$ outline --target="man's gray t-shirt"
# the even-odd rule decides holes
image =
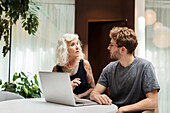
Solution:
[[[119,107],[126,105],[133,104],[147,97],[144,95],[146,94],[154,89],[160,89],[158,82],[155,75],[155,71],[153,66],[149,61],[136,57],[132,64],[127,67],[122,67],[119,61],[112,62],[105,67],[102,72],[98,81],[98,83],[106,87],[107,88],[109,88],[109,96],[114,104],[115,104]]]

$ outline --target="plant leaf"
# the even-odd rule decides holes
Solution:
[[[18,73],[14,73],[13,78],[14,82],[13,83],[5,82],[2,86],[2,90],[4,91],[8,91],[16,93],[26,98],[39,98],[41,97],[41,93],[42,93],[38,85],[37,75],[35,73],[34,77],[35,83],[34,85],[33,80],[31,80],[29,81],[27,76],[26,76],[24,72],[19,72],[21,73],[16,74]],[[20,79],[20,82],[16,82],[17,79]]]
[[[0,78],[0,86],[2,84],[2,80]]]
[[[36,90],[39,88],[35,85],[33,85],[33,88]]]
[[[15,72],[13,76],[13,82],[15,82],[19,77],[16,72]]]
[[[39,85],[37,78],[37,75],[35,73],[34,77],[35,83],[38,87]]]
[[[24,72],[21,72],[22,75],[26,77],[27,77]]]
[[[20,87],[22,88],[26,95],[28,95],[28,91],[26,87],[24,86]]]
[[[25,84],[23,83],[17,82],[17,84],[22,86],[23,85]]]

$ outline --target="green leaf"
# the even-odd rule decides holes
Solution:
[[[21,72],[22,75],[26,77],[27,77],[24,72]]]
[[[24,21],[26,18],[26,13],[23,13],[21,16]]]
[[[20,80],[24,82],[24,78],[23,77],[19,77],[22,79]]]
[[[24,83],[16,82],[17,84],[23,86],[21,85],[26,85]]]
[[[19,77],[16,72],[15,74],[14,72],[13,78],[13,82],[15,82]]]
[[[41,95],[34,93],[32,93],[32,97],[35,98],[40,98],[41,96]]]
[[[32,86],[34,84],[32,80],[30,81],[31,83]]]
[[[19,76],[21,79],[21,74],[19,72]]]
[[[28,77],[26,77],[25,79],[24,77],[24,82],[26,85],[30,85],[29,80],[28,82]]]
[[[39,85],[37,78],[37,75],[35,73],[34,77],[35,83],[38,87]]]
[[[22,88],[26,95],[28,95],[28,91],[26,87],[24,86],[20,87]]]
[[[2,84],[2,80],[0,78],[0,86]]]
[[[28,29],[27,25],[25,28],[26,32]]]
[[[2,10],[0,10],[0,15],[2,15]]]
[[[5,88],[8,83],[9,82],[5,82],[2,86],[1,88]]]
[[[13,2],[11,1],[13,0],[8,0],[9,3]]]
[[[33,85],[33,88],[36,90],[39,88],[35,85]]]
[[[26,26],[26,22],[23,22],[22,27],[25,27]]]
[[[10,49],[8,46],[4,46],[3,48],[3,52],[1,53],[5,54],[3,56],[5,57],[7,53]]]

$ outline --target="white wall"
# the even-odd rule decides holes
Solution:
[[[135,30],[138,40],[138,46],[136,52],[136,54],[138,57],[145,58],[145,0],[135,0]]]
[[[38,74],[38,71],[52,71],[52,69],[55,64],[55,50],[58,38],[63,34],[66,33],[74,33],[75,21],[75,0],[45,0],[47,1],[42,1],[42,10],[48,14],[46,16],[43,12],[39,12],[39,22],[40,24],[37,32],[35,36],[30,35],[22,29],[21,21],[18,21],[16,25],[14,27],[13,25],[12,42],[12,49],[11,68],[11,79],[14,73],[14,72],[18,72],[22,71],[29,74]],[[3,81],[4,82],[8,80],[8,54],[4,59],[1,53],[0,55],[0,77]],[[0,43],[0,51],[2,51],[3,44],[3,40],[1,40]]]

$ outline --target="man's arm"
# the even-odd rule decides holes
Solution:
[[[158,107],[158,94],[157,90],[153,90],[153,91],[147,93],[146,95],[146,99],[144,99],[134,104],[129,105],[125,106],[119,108],[117,113],[133,112],[138,111],[149,110],[154,109]]]
[[[95,101],[99,103],[100,104],[112,104],[112,100],[107,96],[108,95],[102,94],[106,89],[106,87],[98,83],[97,83],[94,89],[91,93],[90,95],[90,99]]]

